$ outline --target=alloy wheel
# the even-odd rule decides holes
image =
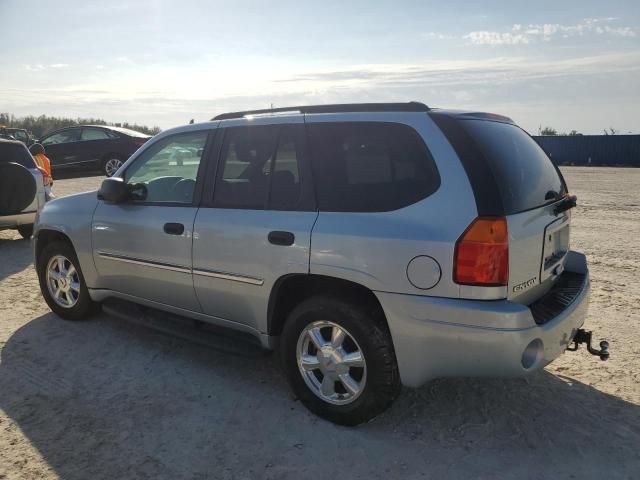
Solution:
[[[55,303],[61,307],[66,308],[71,308],[75,306],[78,301],[80,294],[80,278],[74,265],[69,259],[62,255],[55,255],[48,261],[46,272],[46,281],[49,292]]]
[[[296,355],[299,370],[306,384],[314,394],[324,401],[336,405],[343,405],[348,404],[356,400],[364,390],[366,383],[366,362],[362,350],[351,334],[344,328],[330,321],[318,321],[307,325],[300,334],[297,344]]]
[[[122,165],[123,163],[122,161],[116,158],[108,159],[105,163],[105,172],[108,177],[112,177]]]

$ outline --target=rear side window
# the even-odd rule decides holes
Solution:
[[[22,165],[23,167],[31,169],[36,168],[35,162],[26,147],[22,144],[0,142],[0,163],[16,163]]]
[[[94,140],[103,140],[111,138],[107,132],[99,129],[86,128],[82,129],[81,140],[85,141]]]
[[[291,126],[270,125],[266,126],[232,127],[226,128],[225,137],[222,149],[219,174],[214,189],[214,206],[221,208],[292,210],[299,210],[302,190],[300,167],[303,150],[297,128]]]
[[[523,130],[513,124],[482,120],[461,120],[460,123],[475,143],[493,176],[502,201],[503,208],[506,215],[533,209],[554,201],[567,192],[561,174],[539,145]]]
[[[409,126],[393,123],[367,122],[346,122],[342,123],[307,123],[307,130],[313,162],[313,167],[320,210],[360,212],[391,211],[413,204],[436,191],[441,182],[434,161],[420,136]]]

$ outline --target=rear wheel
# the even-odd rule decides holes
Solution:
[[[31,225],[20,225],[17,229],[20,235],[25,239],[30,239],[33,233],[33,224],[29,224]]]
[[[288,317],[281,339],[281,359],[285,373],[294,392],[308,409],[327,420],[344,425],[355,425],[370,420],[388,408],[399,392],[401,387],[393,346],[384,318],[379,308],[359,305],[351,301],[330,296],[318,296],[307,299],[295,308]]]
[[[104,174],[108,177],[112,177],[122,165],[124,162],[120,159],[116,157],[110,157],[103,162],[103,170]]]
[[[53,312],[66,319],[73,320],[85,319],[99,309],[99,305],[91,300],[77,257],[74,250],[68,242],[56,241],[45,246],[37,259],[37,271],[42,295]]]

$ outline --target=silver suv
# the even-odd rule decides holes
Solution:
[[[569,196],[562,175],[532,138],[508,118],[492,114],[439,110],[414,102],[402,104],[323,105],[217,115],[211,122],[174,128],[156,136],[136,152],[100,190],[54,200],[43,209],[36,227],[35,256],[42,294],[53,311],[66,319],[84,319],[104,301],[112,297],[251,334],[267,349],[278,349],[285,373],[296,395],[310,410],[334,422],[353,425],[373,418],[391,404],[403,385],[416,387],[439,376],[519,376],[542,368],[565,351],[585,320],[590,280],[584,255],[569,250],[570,210],[576,199]]]

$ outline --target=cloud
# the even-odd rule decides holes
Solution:
[[[53,64],[46,65],[42,64],[28,64],[22,65],[26,70],[32,72],[39,72],[50,68],[55,69],[59,69],[69,67],[69,64],[63,63],[57,63]]]
[[[456,37],[452,35],[439,33],[437,32],[428,32],[421,35],[424,37],[430,39],[447,40],[456,38]]]
[[[529,36],[522,34],[515,34],[508,32],[500,33],[502,32],[482,31],[473,31],[463,37],[463,38],[469,40],[470,44],[481,45],[510,45],[527,44],[531,42]]]
[[[629,26],[618,27],[609,25],[619,19],[612,17],[604,18],[587,18],[575,24],[565,25],[556,23],[534,24],[525,25],[519,24],[514,24],[510,31],[503,32],[493,31],[473,31],[461,37],[474,45],[513,45],[534,43],[540,41],[549,42],[557,38],[567,38],[591,34],[618,37],[636,37],[636,31]]]
[[[307,88],[321,88],[328,85],[372,87],[380,86],[436,85],[500,83],[509,81],[564,76],[574,76],[620,72],[633,72],[640,71],[640,52],[611,54],[557,60],[535,61],[528,57],[499,57],[491,59],[442,62],[434,62],[423,64],[380,64],[355,66],[346,69],[309,72],[298,74],[278,81],[303,85]]]
[[[45,66],[41,64],[26,64],[22,66],[28,71],[34,72],[38,72],[44,70],[45,68]]]

